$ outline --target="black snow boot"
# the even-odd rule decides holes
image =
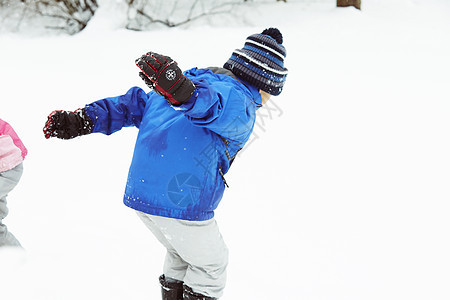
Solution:
[[[197,293],[196,293],[189,287],[185,285],[184,286],[183,300],[217,300],[217,298],[214,298],[210,297]]]
[[[159,279],[161,286],[162,300],[183,300],[183,282],[181,281],[176,280],[172,279],[166,280],[165,275],[160,275]]]

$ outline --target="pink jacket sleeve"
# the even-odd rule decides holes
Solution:
[[[17,134],[10,125],[6,122],[0,119],[0,173],[13,168],[19,164],[23,161],[28,152],[26,148],[20,139]]]

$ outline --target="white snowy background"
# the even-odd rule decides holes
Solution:
[[[230,186],[216,212],[216,218],[230,250],[229,280],[223,299],[387,300],[410,299],[450,299],[450,87],[450,2],[446,0],[363,0],[362,11],[351,8],[335,8],[335,0],[267,3],[240,9],[246,20],[212,25],[200,21],[181,28],[136,32],[121,29],[122,15],[113,2],[104,1],[86,30],[74,36],[31,37],[25,34],[0,34],[0,117],[14,126],[29,150],[22,180],[8,198],[10,213],[5,222],[22,243],[26,250],[0,249],[0,300],[87,300],[160,299],[159,282],[165,251],[132,211],[122,204],[122,196],[137,132],[136,128],[127,128],[111,136],[95,134],[68,141],[45,140],[42,131],[47,115],[54,109],[72,110],[101,98],[123,94],[132,86],[143,86],[133,60],[149,50],[169,55],[178,61],[182,68],[220,66],[228,59],[233,49],[242,47],[246,37],[267,27],[278,27],[284,36],[288,55],[285,62],[290,71],[285,88],[258,122],[253,141],[237,160],[226,177]]]

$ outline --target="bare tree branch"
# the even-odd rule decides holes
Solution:
[[[0,4],[6,3],[8,9],[16,12],[11,15],[16,16],[17,24],[17,30],[24,25],[26,19],[29,28],[38,27],[56,30],[63,31],[69,34],[74,34],[84,29],[98,7],[97,0],[19,0],[3,0]],[[17,12],[21,12],[21,17],[17,18]]]
[[[163,5],[169,6],[170,4],[171,9],[162,10],[160,6],[161,3],[156,0],[128,0],[129,8],[129,21],[126,27],[132,30],[144,30],[148,28],[153,24],[161,24],[170,27],[177,27],[205,17],[218,15],[232,12],[233,8],[237,5],[243,4],[244,0],[237,0],[233,1],[227,0],[218,0],[214,1],[204,0],[190,0],[181,2],[177,0],[167,1],[163,1]]]

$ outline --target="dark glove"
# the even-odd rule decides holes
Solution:
[[[153,89],[159,94],[165,97],[165,99],[175,106],[178,106],[184,103],[191,98],[195,91],[195,88],[191,80],[184,76],[181,71],[176,62],[169,57],[152,52],[149,52],[142,56],[135,61],[137,66],[141,69],[140,76],[149,87]]]
[[[89,134],[92,132],[93,126],[92,120],[87,116],[84,109],[79,109],[73,112],[60,110],[54,111],[48,116],[48,119],[43,129],[46,138],[55,137],[62,139],[70,139],[74,138],[78,136]]]

